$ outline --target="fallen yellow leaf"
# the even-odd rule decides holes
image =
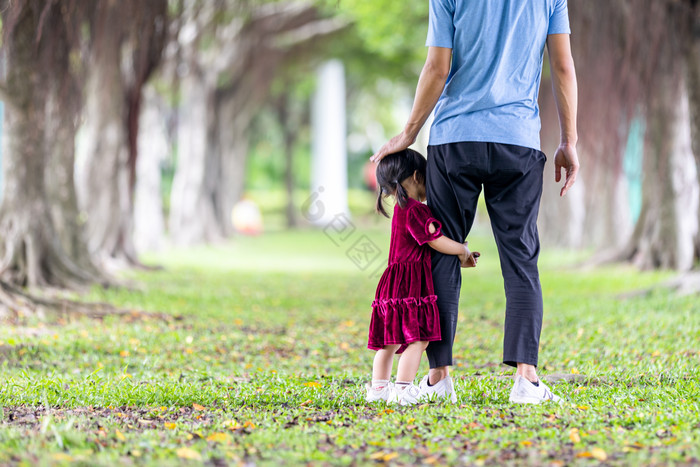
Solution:
[[[126,439],[126,437],[118,430],[116,430],[115,434],[116,438],[120,441],[125,441]]]
[[[198,411],[204,411],[205,409],[205,407],[199,404],[195,403],[193,403],[193,408]]]
[[[606,453],[603,449],[596,447],[591,450],[591,452],[592,456],[598,460],[603,461],[607,460],[607,455]]]
[[[243,423],[243,428],[255,429],[256,427],[256,425],[251,421],[247,421]]]
[[[119,354],[121,357],[125,357],[129,356],[129,351],[127,350],[123,350],[119,352]]]
[[[381,459],[385,462],[388,462],[397,457],[398,457],[398,453],[394,452],[384,455]]]
[[[322,387],[322,384],[318,382],[312,381],[314,382],[309,382],[303,383],[304,386],[309,387],[316,387],[314,388]]]
[[[206,438],[207,441],[218,442],[226,442],[229,438],[229,437],[226,433],[220,432],[216,432],[218,433],[213,433]]]
[[[571,369],[571,373],[574,374],[580,374],[577,368],[573,367]]]
[[[524,446],[531,446],[533,444],[532,442],[528,440],[523,440],[525,441],[521,441],[520,444]]]
[[[576,456],[578,458],[589,458],[593,457],[592,453],[588,451],[582,451],[584,452],[577,453]]]
[[[577,406],[578,409],[583,410],[588,410],[589,408],[588,406],[584,405],[581,405]]]
[[[181,458],[191,460],[201,460],[201,456],[200,453],[190,448],[184,447],[176,449],[176,455]]]
[[[572,428],[570,431],[569,435],[570,439],[573,443],[578,443],[581,441],[579,433],[579,430],[576,428]]]
[[[172,430],[176,428],[176,423],[171,422],[168,422],[164,423],[165,428],[169,430]]]
[[[61,462],[71,462],[73,461],[73,457],[67,454],[59,452],[60,453],[55,453],[51,456],[53,460]]]

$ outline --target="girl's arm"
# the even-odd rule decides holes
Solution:
[[[470,252],[467,246],[452,240],[444,236],[441,236],[435,240],[428,242],[428,245],[439,252],[448,255],[465,255],[469,256]]]
[[[463,267],[472,267],[476,266],[476,257],[478,257],[478,253],[472,254],[468,248],[466,243],[464,244],[459,243],[443,235],[435,240],[426,243],[430,246],[430,247],[443,254],[458,256]],[[429,226],[429,231],[431,234],[436,232],[436,228],[432,222]]]

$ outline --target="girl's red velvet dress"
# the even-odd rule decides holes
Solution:
[[[397,354],[403,352],[409,343],[420,341],[441,341],[439,318],[432,278],[430,247],[426,243],[435,240],[442,235],[440,222],[435,219],[427,206],[409,197],[405,209],[395,204],[392,226],[388,265],[379,282],[372,308],[372,314],[369,332],[368,349],[378,350],[387,345],[402,344]],[[428,227],[432,222],[437,230],[431,234]]]

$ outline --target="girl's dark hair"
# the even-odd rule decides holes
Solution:
[[[405,207],[408,200],[408,195],[405,189],[400,182],[416,173],[418,176],[418,181],[424,183],[426,175],[426,159],[419,153],[411,149],[407,149],[385,156],[378,164],[376,170],[376,176],[378,191],[376,206],[376,211],[389,218],[383,204],[383,199],[391,195],[393,195],[401,208]]]

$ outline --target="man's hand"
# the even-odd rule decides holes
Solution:
[[[410,138],[405,132],[401,132],[383,145],[377,153],[370,157],[370,161],[377,163],[387,155],[395,153],[406,149],[415,142],[416,137]]]
[[[561,190],[560,196],[564,196],[575,182],[577,174],[579,170],[579,164],[576,147],[568,144],[561,144],[555,154],[554,162],[555,166],[555,181],[558,183],[561,179],[561,170],[566,169],[566,177],[564,185]]]

